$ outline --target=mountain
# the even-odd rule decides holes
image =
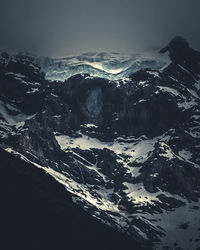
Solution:
[[[6,182],[14,189],[19,186],[12,179],[20,178],[24,184],[17,193],[21,193],[31,178],[30,189],[34,191],[35,203],[45,202],[44,197],[48,196],[52,203],[57,206],[56,196],[60,196],[58,203],[64,203],[62,217],[67,222],[71,213],[72,219],[84,213],[87,219],[80,222],[85,231],[93,222],[99,229],[96,234],[104,244],[110,239],[120,237],[126,250],[131,244],[137,249],[200,249],[200,228],[199,224],[200,192],[200,53],[192,49],[184,38],[176,37],[159,52],[169,54],[168,62],[160,67],[154,67],[160,61],[146,64],[141,59],[139,68],[124,66],[122,72],[130,72],[117,78],[115,73],[102,71],[99,78],[100,70],[88,75],[88,68],[80,74],[68,73],[68,61],[40,58],[22,53],[15,56],[2,53],[0,59],[0,133],[1,153],[9,164],[10,173],[5,174]],[[77,61],[89,61],[92,57],[99,58],[99,65],[103,65],[102,58],[108,60],[109,54],[98,56],[90,53],[82,58],[78,57]],[[59,82],[57,76],[58,64],[61,64],[65,61],[63,68],[66,72],[66,81],[62,76]],[[18,161],[19,174],[10,180],[9,176],[15,169],[10,165]],[[117,241],[113,249],[121,248]],[[26,164],[31,170],[27,177]],[[2,162],[2,166],[5,170],[8,163]],[[106,236],[106,230],[110,230],[109,237]],[[45,192],[41,185],[44,180]],[[72,235],[65,240],[71,241]],[[103,249],[112,249],[106,245]],[[46,190],[49,185],[51,191]],[[38,171],[36,177],[34,171]],[[20,198],[25,204],[24,198]],[[111,56],[110,65],[113,59]]]

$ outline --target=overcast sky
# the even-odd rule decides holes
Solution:
[[[193,47],[200,50],[200,0],[0,0],[0,47],[5,48],[23,50],[31,50],[40,54],[44,54],[52,56],[61,56],[77,54],[84,52],[101,51],[112,51],[126,53],[134,53],[142,50],[151,49],[156,49],[167,43],[170,39],[176,35],[181,35],[188,39]]]

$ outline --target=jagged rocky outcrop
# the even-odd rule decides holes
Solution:
[[[199,75],[200,67],[200,52],[196,51],[190,47],[189,43],[183,38],[181,37],[175,37],[167,46],[160,51],[162,53],[166,53],[168,50],[170,58],[172,62],[172,65],[170,66],[180,65],[184,67],[186,67],[187,70],[193,74],[193,76],[197,76]]]
[[[20,55],[11,57],[3,52],[0,58],[0,72],[1,76],[0,87],[0,134],[2,148],[18,157],[42,169],[52,176],[72,194],[75,203],[98,220],[132,237],[142,247],[147,244],[153,244],[153,249],[171,249],[177,247],[181,249],[197,249],[200,245],[199,223],[200,173],[200,68],[199,52],[193,50],[183,38],[178,37],[172,40],[161,52],[169,51],[170,63],[161,69],[143,68],[124,79],[111,80],[92,76],[88,74],[75,75],[61,82],[47,81],[36,62],[33,56]],[[18,86],[22,86],[20,92]]]

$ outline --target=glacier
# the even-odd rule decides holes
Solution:
[[[88,74],[92,77],[96,77],[105,78],[111,80],[116,80],[123,79],[128,77],[132,74],[142,69],[160,70],[165,67],[169,64],[169,57],[155,52],[140,54],[125,55],[118,53],[99,53],[95,52],[93,53],[85,53],[77,56],[73,56],[61,58],[40,57],[35,60],[45,74],[46,79],[50,81],[64,81],[68,79],[72,76],[78,74]]]

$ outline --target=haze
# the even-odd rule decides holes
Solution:
[[[18,51],[22,50],[50,56],[58,57],[77,54],[85,52],[101,51],[110,52],[133,53],[145,50],[155,50],[165,45],[172,38],[177,35],[184,36],[191,44],[195,48],[200,50],[200,1],[198,0],[94,0],[4,0],[0,0],[0,33],[1,31],[0,47],[4,49]]]

